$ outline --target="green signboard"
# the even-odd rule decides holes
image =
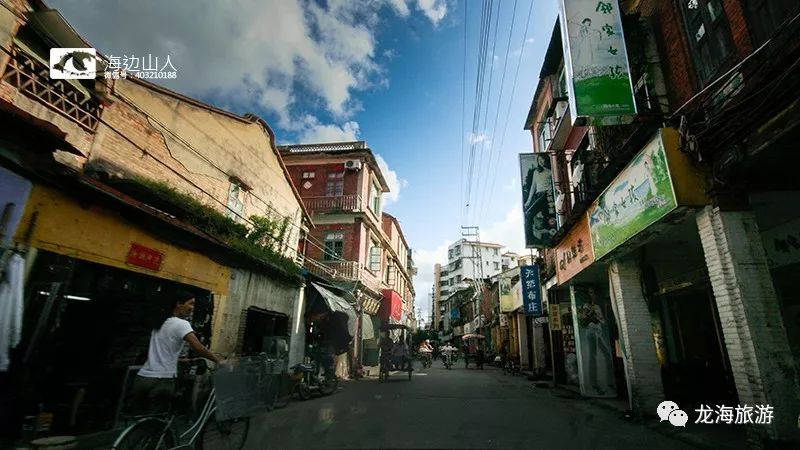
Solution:
[[[590,117],[595,123],[610,124],[624,122],[619,118],[633,116],[636,111],[619,6],[617,1],[579,0],[560,0],[560,18],[565,60],[566,75],[570,81],[568,88],[573,121],[579,117]]]
[[[590,227],[595,258],[599,259],[641,231],[662,218],[677,207],[677,201],[667,163],[667,158],[661,131],[633,159],[598,198],[589,212]]]

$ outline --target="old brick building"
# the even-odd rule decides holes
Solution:
[[[310,233],[304,251],[307,256],[306,267],[312,272],[331,279],[358,298],[362,314],[360,318],[361,342],[356,342],[355,359],[368,366],[377,365],[377,328],[382,322],[415,324],[413,276],[416,272],[411,258],[410,248],[397,218],[383,212],[382,199],[389,188],[371,150],[364,141],[331,143],[290,145],[279,147],[292,179],[313,219],[315,227]]]
[[[288,340],[290,353],[279,355],[286,366],[303,359],[305,331],[301,329],[304,280],[300,272],[298,249],[312,223],[281,159],[272,130],[263,120],[251,115],[241,117],[138,79],[106,79],[101,72],[86,80],[52,80],[47,61],[51,47],[91,47],[58,13],[39,2],[15,1],[0,8],[0,165],[3,263],[9,253],[21,256],[29,267],[24,282],[24,317],[20,343],[4,364],[0,414],[5,432],[18,433],[24,416],[35,410],[53,416],[52,432],[76,434],[113,428],[125,377],[145,360],[152,323],[177,289],[191,291],[198,302],[191,322],[201,341],[223,355],[261,352],[265,337]]]
[[[574,324],[567,336],[567,327],[552,332],[557,382],[575,383],[587,397],[616,395],[628,399],[633,410],[650,415],[664,398],[688,405],[773,405],[776,420],[747,427],[750,439],[797,440],[795,421],[800,411],[798,399],[798,297],[787,275],[798,268],[797,224],[800,219],[800,187],[785,160],[798,136],[797,73],[794,67],[800,48],[795,37],[800,25],[797,2],[740,0],[648,1],[604,2],[612,9],[597,8],[586,15],[620,11],[635,112],[605,125],[601,114],[576,114],[574,102],[576,52],[591,50],[574,24],[567,30],[562,19],[556,24],[540,75],[540,80],[525,126],[532,134],[534,151],[547,154],[551,161],[558,231],[545,252],[548,301],[563,323]],[[608,326],[599,336],[587,314],[597,305]],[[598,386],[597,372],[607,371],[608,387]],[[598,30],[602,39],[611,37],[616,31],[612,26]],[[603,43],[601,51],[615,52],[614,44]]]

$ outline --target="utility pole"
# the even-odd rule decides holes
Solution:
[[[473,260],[473,275],[478,280],[474,280],[474,284],[476,292],[476,297],[472,304],[475,318],[482,316],[482,312],[478,306],[479,302],[478,299],[483,299],[483,291],[485,287],[483,272],[482,249],[480,245],[480,234],[478,226],[461,226],[462,232],[462,237],[468,242],[473,241],[475,245],[470,245],[472,255],[466,258]],[[482,325],[481,321],[478,322]]]

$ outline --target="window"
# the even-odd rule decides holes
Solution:
[[[343,259],[343,254],[344,234],[340,232],[333,232],[331,233],[327,233],[325,237],[324,246],[325,252],[323,256],[323,261],[333,261]]]
[[[540,124],[539,147],[538,152],[546,152],[550,143],[552,139],[550,131],[551,125],[551,118],[548,117],[545,122],[541,123]]]
[[[456,279],[456,283],[461,283],[462,279],[462,276],[461,275],[457,275]]]
[[[343,196],[343,182],[344,172],[333,172],[328,174],[326,194],[328,196]]]
[[[302,173],[302,179],[314,179],[315,177],[315,172],[313,171],[305,171],[303,172]]]
[[[227,205],[228,209],[226,212],[227,217],[237,221],[241,221],[244,213],[244,203],[242,199],[242,188],[238,183],[232,182],[229,188],[229,193]]]
[[[493,251],[494,256],[498,256],[499,254],[499,250],[496,248],[494,248]]]
[[[373,240],[372,245],[369,252],[369,262],[368,266],[369,270],[378,273],[381,269],[381,248],[379,242]]]
[[[795,15],[800,4],[795,0],[747,0],[745,1],[750,19],[750,23],[752,27],[755,44],[761,44],[767,40],[784,21]]]
[[[397,273],[396,268],[394,264],[390,262],[387,266],[387,269],[385,275],[385,283],[390,286],[395,285],[396,271]]]
[[[680,4],[682,8],[690,46],[701,83],[704,84],[717,73],[734,48],[727,18],[723,9],[721,0],[681,0]]]
[[[380,187],[373,183],[370,193],[370,208],[376,215],[380,215],[381,209],[380,211],[381,205],[381,192]]]
[[[494,264],[494,270],[499,270],[500,268],[500,263],[495,261]]]

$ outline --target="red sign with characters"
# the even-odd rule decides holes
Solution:
[[[403,299],[396,291],[389,289],[384,289],[382,292],[384,297],[381,306],[380,315],[383,320],[388,320],[389,316],[399,322],[402,318],[403,306]]]
[[[126,260],[128,264],[156,271],[160,270],[163,259],[163,253],[153,249],[145,247],[136,243],[132,243]]]

